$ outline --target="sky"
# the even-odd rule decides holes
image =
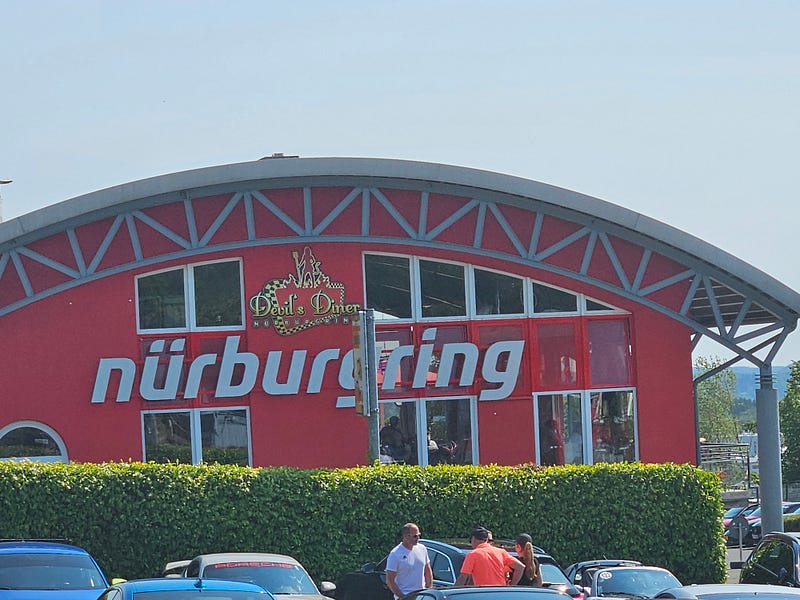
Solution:
[[[795,262],[800,210],[796,196],[800,135],[800,1],[674,0],[473,0],[333,1],[87,0],[0,0],[0,178],[14,181],[1,187],[3,221],[102,188],[176,171],[248,161],[279,152],[306,157],[332,156],[397,158],[452,164],[511,174],[595,196],[686,231],[734,255],[800,292],[800,271]],[[800,331],[791,334],[773,364],[800,360]],[[732,354],[711,342],[700,344],[695,355],[726,358]]]

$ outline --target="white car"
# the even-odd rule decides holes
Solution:
[[[337,586],[331,582],[322,581],[319,589],[301,564],[295,559],[286,555],[267,553],[246,553],[232,552],[199,555],[192,559],[186,567],[183,576],[191,578],[210,578],[250,582],[258,585],[275,595],[289,596],[291,600],[330,600],[325,596],[332,596]]]

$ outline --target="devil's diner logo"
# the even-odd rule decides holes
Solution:
[[[321,265],[309,247],[304,247],[302,254],[295,251],[291,252],[295,265],[295,272],[282,279],[273,279],[267,282],[259,292],[250,298],[249,303],[252,319],[252,326],[256,328],[273,326],[276,332],[282,335],[291,335],[312,327],[325,324],[349,323],[353,315],[357,314],[360,304],[345,303],[345,289],[342,283],[333,281],[321,270]]]

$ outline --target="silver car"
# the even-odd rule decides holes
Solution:
[[[290,556],[270,553],[234,553],[223,553],[205,554],[197,556],[189,562],[184,573],[185,578],[211,578],[255,583],[275,595],[289,596],[289,600],[329,600],[325,595],[332,595],[336,588],[332,582],[322,581],[319,589],[300,563]]]

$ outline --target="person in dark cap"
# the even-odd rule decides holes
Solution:
[[[524,564],[524,568],[522,576],[517,585],[542,587],[542,577],[539,564],[535,557],[532,543],[532,539],[530,535],[526,533],[522,533],[517,538],[515,545],[515,550],[520,561]]]
[[[485,527],[476,527],[470,537],[472,549],[465,558],[459,575],[456,581],[456,585],[465,585],[471,580],[472,584],[479,586],[494,586],[517,585],[522,575],[525,565],[520,561],[513,557],[505,550],[489,543],[490,533]]]
[[[397,462],[401,462],[406,458],[406,454],[404,441],[404,437],[400,428],[400,420],[398,416],[391,416],[388,423],[380,430],[379,435],[381,445],[385,446],[390,456]]]

